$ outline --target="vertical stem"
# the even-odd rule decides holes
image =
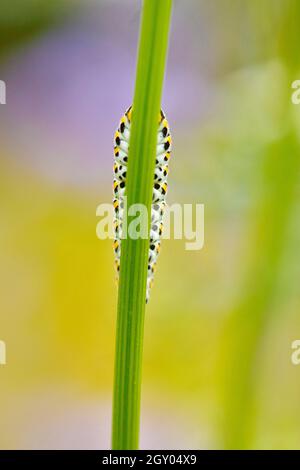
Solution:
[[[117,322],[114,392],[113,403],[112,449],[134,449],[138,448],[139,436],[141,382],[145,303],[149,239],[140,239],[134,240],[127,236],[122,242]],[[144,0],[143,4],[133,108],[127,178],[127,198],[128,208],[137,203],[145,205],[150,218],[155,161],[158,119],[160,106],[167,51],[172,0]],[[128,216],[128,227],[131,220]]]
[[[241,302],[232,314],[225,329],[225,336],[230,339],[226,344],[226,351],[221,353],[225,365],[224,372],[224,442],[226,449],[248,449],[252,447],[255,428],[255,387],[259,370],[259,363],[257,354],[266,325],[273,314],[272,309],[272,303],[274,298],[286,242],[286,233],[290,216],[294,206],[297,189],[300,164],[299,144],[294,133],[290,133],[281,139],[270,144],[266,152],[264,172],[264,192],[259,202],[259,206],[256,211],[256,221],[252,242],[255,249],[245,286],[245,293]]]

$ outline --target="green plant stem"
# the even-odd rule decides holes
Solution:
[[[113,405],[112,448],[121,450],[138,448],[139,433],[142,359],[146,287],[149,239],[140,239],[134,240],[128,237],[122,241],[117,321],[116,340],[115,373]],[[167,51],[172,0],[144,0],[143,4],[138,56],[136,80],[133,108],[127,178],[127,200],[128,208],[134,204],[142,204],[146,206],[150,218],[155,162],[158,120],[159,114]],[[128,216],[128,226],[131,220]]]
[[[264,190],[257,209],[252,242],[255,247],[255,254],[252,259],[248,275],[246,279],[243,299],[232,313],[224,332],[229,341],[225,343],[226,351],[221,351],[224,367],[224,448],[229,449],[250,449],[254,444],[256,410],[255,405],[255,397],[256,383],[260,373],[260,366],[257,355],[266,326],[270,318],[274,313],[272,306],[277,289],[279,276],[281,270],[289,220],[294,207],[300,166],[299,144],[295,135],[292,133],[279,140],[271,143],[266,150],[263,178]]]

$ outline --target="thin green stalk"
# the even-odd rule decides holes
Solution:
[[[144,326],[145,303],[149,240],[145,239],[132,240],[128,237],[122,241],[117,322],[114,393],[113,402],[112,449],[138,449],[139,433],[142,357]],[[136,80],[133,108],[127,178],[127,200],[128,208],[134,204],[142,204],[146,206],[150,218],[158,122],[167,51],[172,0],[144,0],[143,4],[138,56]],[[130,216],[127,223],[130,225]]]
[[[255,387],[260,370],[257,355],[267,323],[274,314],[272,304],[274,300],[285,247],[288,222],[294,206],[300,166],[299,144],[295,135],[291,133],[280,140],[271,143],[266,153],[264,173],[264,185],[265,189],[256,212],[256,224],[254,228],[253,244],[255,251],[245,285],[245,296],[232,314],[225,329],[225,336],[230,339],[226,344],[226,352],[222,350],[221,356],[225,365],[224,388],[224,444],[226,449],[248,449],[252,447],[255,433]]]

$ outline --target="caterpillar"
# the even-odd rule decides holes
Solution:
[[[153,180],[152,205],[151,212],[151,221],[149,241],[148,264],[146,295],[146,303],[148,303],[155,273],[158,256],[160,252],[161,242],[161,237],[163,229],[163,217],[166,204],[166,196],[168,188],[167,179],[169,168],[169,162],[172,142],[168,122],[162,110],[159,115],[157,136],[156,159]],[[114,164],[113,168],[114,174],[113,188],[114,198],[113,202],[114,210],[114,241],[113,245],[115,254],[115,263],[118,280],[120,266],[122,228],[124,205],[123,199],[126,194],[126,182],[130,136],[132,112],[132,106],[130,106],[122,117],[114,137]]]

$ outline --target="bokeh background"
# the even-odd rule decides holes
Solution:
[[[291,82],[300,78],[299,34],[300,6],[299,0],[179,0],[175,1],[163,105],[172,129],[174,145],[169,182],[168,203],[205,203],[205,248],[198,252],[185,251],[183,241],[165,240],[146,318],[142,400],[141,448],[258,448],[300,448],[300,367],[291,364],[291,341],[300,338],[299,261],[300,209],[300,107],[291,104]],[[13,0],[2,0],[0,11],[0,79],[7,83],[7,105],[0,105],[0,229],[1,251],[0,276],[0,338],[7,343],[7,366],[0,366],[0,449],[75,449],[110,448],[111,408],[117,292],[114,275],[112,241],[96,239],[96,206],[112,199],[112,137],[119,118],[132,99],[141,1],[135,0]]]

